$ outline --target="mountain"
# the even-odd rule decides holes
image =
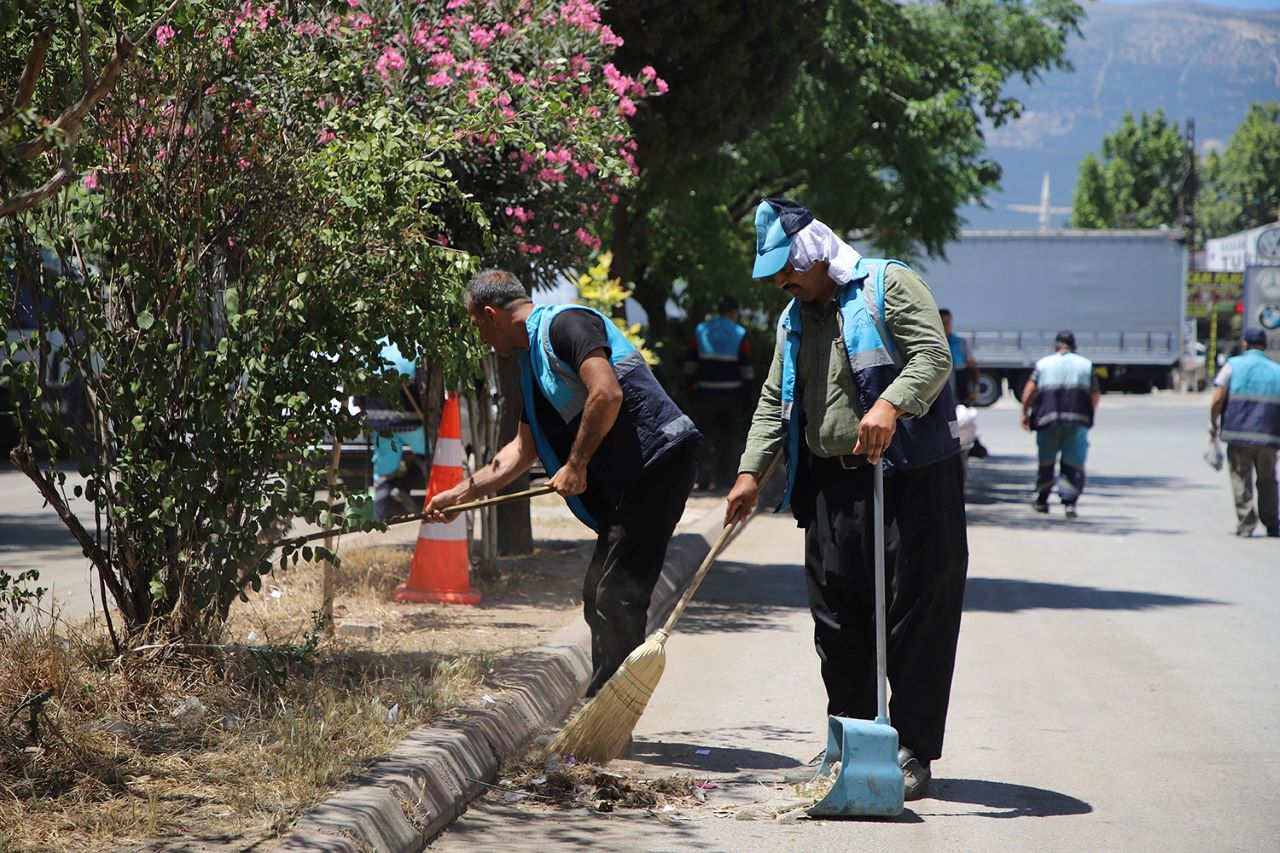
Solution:
[[[1043,175],[1047,169],[1051,177],[1051,205],[1070,208],[1079,161],[1090,151],[1100,151],[1102,137],[1118,128],[1124,114],[1163,109],[1167,120],[1184,127],[1188,117],[1195,120],[1197,148],[1202,152],[1227,143],[1251,102],[1280,100],[1280,11],[1254,11],[1182,2],[1164,2],[1133,5],[1089,1],[1081,35],[1070,39],[1067,55],[1075,70],[1049,72],[1038,83],[1010,85],[1008,94],[1021,100],[1027,108],[1018,121],[987,132],[988,151],[1004,167],[1003,190],[987,196],[988,209],[970,205],[960,210],[971,228],[1031,229],[1037,227],[1036,215],[1009,211],[1007,204],[1038,205]],[[1051,224],[1061,227],[1069,216],[1055,213]]]

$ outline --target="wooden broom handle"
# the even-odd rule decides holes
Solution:
[[[446,508],[445,511],[450,514],[528,499],[554,492],[550,486],[543,485],[520,492],[486,498],[466,503],[457,504]],[[295,545],[332,535],[343,530],[342,528],[331,528],[280,542],[276,545]],[[418,512],[390,517],[384,523],[388,526],[410,522],[424,520],[426,512]]]
[[[695,574],[689,586],[679,600],[660,632],[669,636],[705,577],[714,561],[743,522],[737,519],[724,527],[719,537],[712,547]],[[765,484],[781,460],[783,454],[780,450],[765,469],[758,482],[761,487]]]

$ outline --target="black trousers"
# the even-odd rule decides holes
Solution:
[[[682,515],[695,478],[698,441],[688,441],[643,474],[626,495],[618,508],[606,519],[599,519],[600,529],[596,546],[584,580],[584,617],[591,629],[593,676],[586,695],[593,696],[614,673],[631,652],[644,642],[651,594],[660,575],[671,536]]]
[[[704,393],[697,394],[692,408],[697,427],[704,437],[699,453],[699,467],[697,481],[701,486],[729,488],[736,479],[749,425],[747,405],[742,393]]]
[[[887,670],[891,689],[890,716],[901,743],[924,761],[940,758],[962,609],[968,559],[962,461],[958,455],[921,469],[895,472],[885,478],[885,537],[887,612]],[[829,714],[864,719],[875,718],[877,693],[875,676],[873,471],[868,467],[845,470],[836,462],[808,457],[813,512],[806,529],[806,578]]]

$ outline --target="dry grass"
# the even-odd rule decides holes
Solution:
[[[372,652],[349,642],[325,643],[299,663],[295,649],[282,646],[266,653],[241,645],[182,651],[172,647],[116,656],[100,629],[41,626],[0,628],[0,851],[99,849],[150,838],[236,838],[240,848],[271,839],[360,768],[387,752],[413,729],[459,705],[477,687],[488,660],[427,654]],[[274,614],[247,608],[247,617],[270,643],[304,644],[311,619],[280,607]],[[376,589],[385,584],[380,562],[370,554],[365,570],[352,572],[345,583]],[[10,713],[45,694],[33,735],[29,727],[30,707]],[[173,710],[197,700],[203,711],[174,717]],[[271,676],[288,670],[283,685]]]

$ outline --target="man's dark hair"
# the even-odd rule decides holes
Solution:
[[[477,310],[490,307],[506,310],[522,302],[531,301],[528,293],[514,274],[503,270],[491,269],[477,273],[469,282],[466,291],[468,300]]]
[[[944,308],[939,311],[941,317],[948,318],[952,317],[952,312],[949,310]]]
[[[719,314],[727,314],[733,311],[738,311],[740,307],[737,299],[730,295],[726,295],[720,299],[717,308]]]

